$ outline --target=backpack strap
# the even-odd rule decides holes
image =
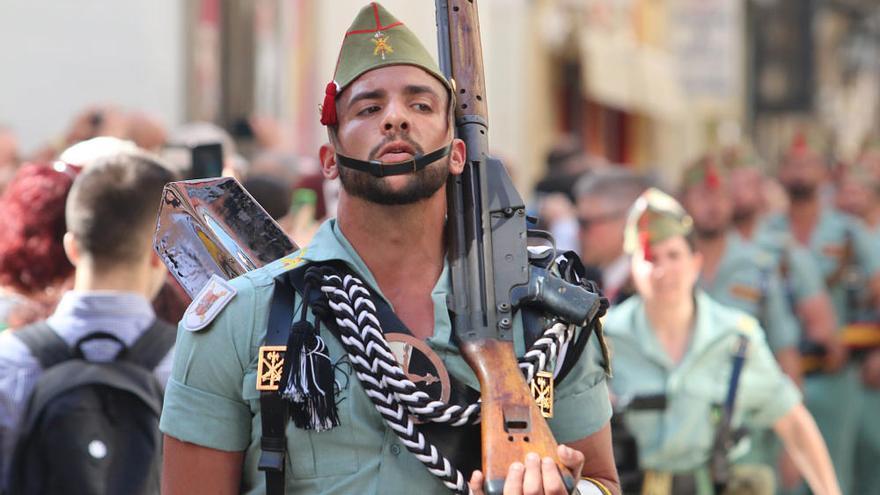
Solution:
[[[162,360],[168,353],[176,341],[176,327],[173,326],[157,318],[152,324],[127,350],[124,356],[125,360],[139,365],[147,369],[151,370],[155,369]]]
[[[27,326],[11,333],[17,338],[26,345],[32,354],[38,361],[44,370],[73,357],[73,351],[63,339],[43,320]]]

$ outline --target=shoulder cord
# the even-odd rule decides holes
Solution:
[[[366,393],[378,411],[407,448],[436,476],[455,493],[471,493],[464,477],[417,429],[414,420],[449,423],[453,426],[479,422],[480,407],[479,402],[465,406],[451,405],[432,399],[407,378],[385,340],[370,293],[361,280],[349,274],[338,275],[331,267],[316,266],[308,269],[305,279],[316,281],[329,304],[329,315],[320,303],[315,309],[317,316],[333,317],[339,330],[340,339],[352,365]],[[556,357],[557,349],[568,343],[574,332],[574,327],[555,320],[518,362],[526,380],[530,382],[536,373],[543,370]]]

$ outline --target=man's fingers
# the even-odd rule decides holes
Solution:
[[[543,490],[546,495],[567,495],[558,467],[553,459],[549,457],[545,457],[542,461],[541,466],[543,478]]]
[[[575,449],[573,449],[565,445],[559,445],[557,449],[557,453],[563,465],[568,468],[572,475],[576,480],[579,479],[585,460],[583,453]]]
[[[515,462],[509,467],[507,476],[505,480],[503,493],[506,495],[523,495],[523,487],[525,468],[523,464],[518,462]]]
[[[541,459],[539,455],[535,453],[530,453],[526,455],[525,466],[525,472],[522,485],[522,493],[525,495],[543,495],[543,480],[541,463]]]
[[[473,472],[468,484],[473,494],[474,495],[483,495],[483,490],[484,478],[482,472],[478,470]]]

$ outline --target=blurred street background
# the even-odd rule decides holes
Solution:
[[[832,143],[841,158],[850,158],[878,121],[880,85],[880,4],[865,0],[481,0],[480,11],[493,149],[510,163],[520,189],[526,192],[545,174],[546,153],[568,139],[584,149],[586,160],[601,160],[655,173],[661,180],[674,181],[682,166],[709,146],[752,140],[762,156],[776,156],[788,143],[794,130],[808,127]],[[253,146],[248,120],[257,117],[278,127],[276,138],[297,155],[313,156],[325,136],[318,122],[317,106],[333,68],[341,33],[362,0],[196,0],[39,2],[8,0],[0,3],[0,123],[17,136],[20,156],[28,158],[49,144],[64,140],[74,116],[95,105],[111,106],[122,112],[144,114],[166,129],[193,120],[216,122],[234,134],[246,159]],[[386,0],[387,7],[403,19],[434,49],[434,4],[428,0]]]

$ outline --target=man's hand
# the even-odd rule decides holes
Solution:
[[[829,341],[824,344],[826,353],[825,356],[823,370],[828,373],[832,373],[842,369],[849,359],[849,352],[841,340],[837,336],[833,336]]]
[[[880,389],[880,350],[875,350],[867,356],[862,365],[862,377],[864,384],[873,389]]]
[[[542,460],[536,453],[531,453],[526,456],[525,463],[515,463],[510,466],[504,485],[504,495],[568,495],[557,467],[552,458],[547,457]],[[581,452],[564,445],[559,445],[557,452],[562,463],[573,474],[576,482],[580,477],[584,462],[584,456]],[[475,471],[468,483],[474,495],[483,495],[484,478],[481,471]]]

